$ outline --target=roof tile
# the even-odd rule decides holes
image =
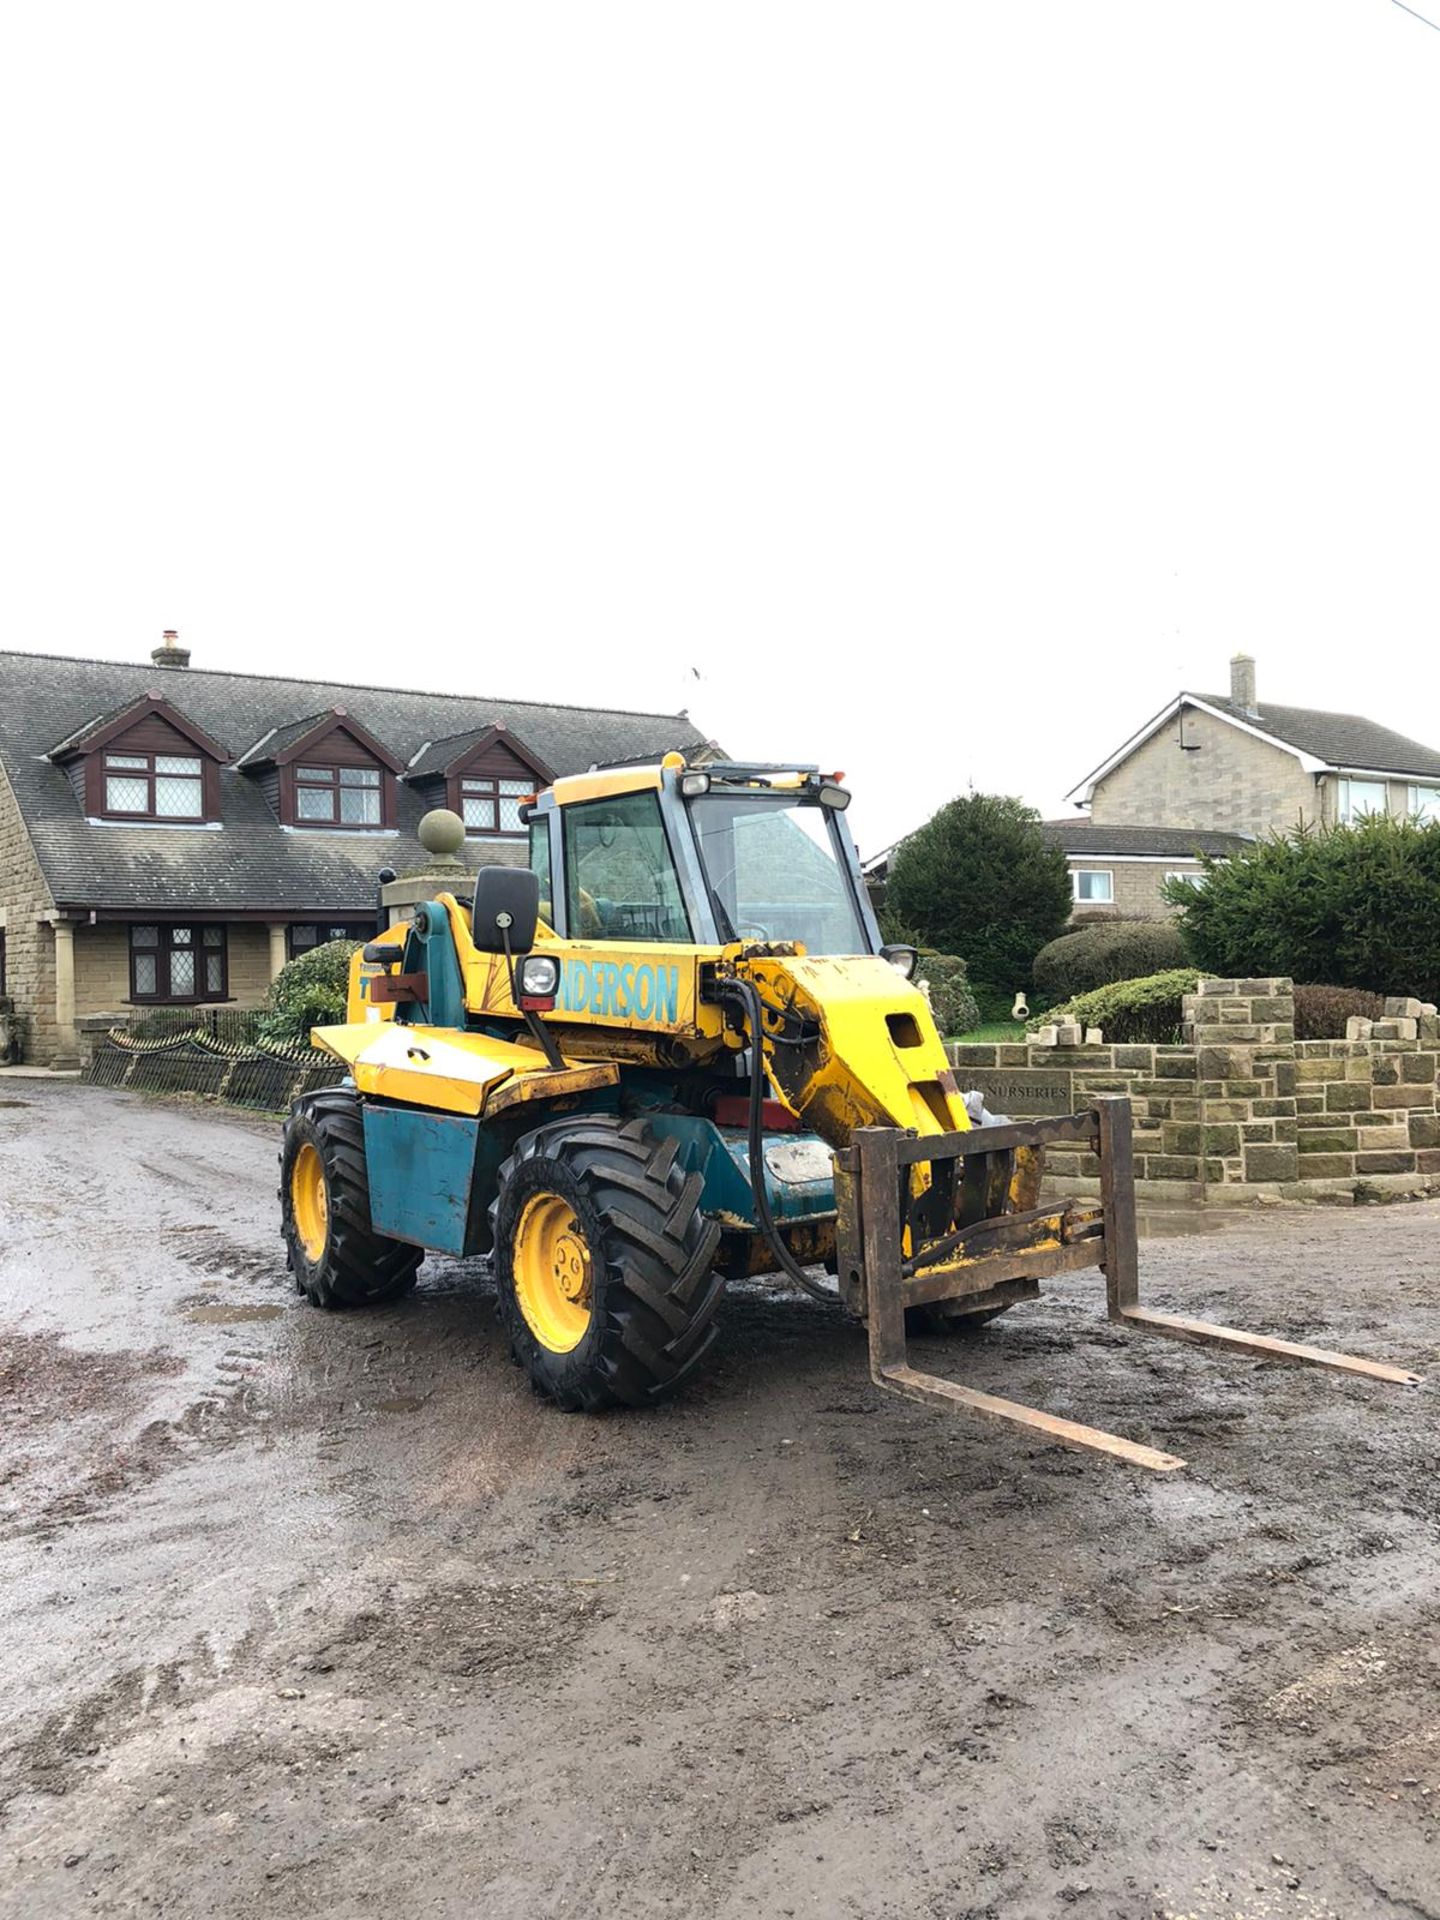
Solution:
[[[560,776],[604,763],[703,747],[706,739],[688,717],[278,678],[191,669],[157,672],[155,666],[0,651],[0,754],[54,897],[62,905],[184,913],[271,910],[279,915],[369,910],[379,866],[417,867],[426,857],[414,835],[425,806],[404,780],[397,781],[397,833],[291,830],[280,826],[254,777],[227,767],[220,772],[223,830],[88,823],[65,773],[43,757],[53,748],[154,689],[159,678],[168,701],[233,754],[262,748],[266,759],[276,749],[276,736],[341,705],[405,763],[427,742],[502,723]]]

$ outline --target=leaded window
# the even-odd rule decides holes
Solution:
[[[518,833],[522,830],[520,803],[534,794],[535,782],[465,774],[460,780],[460,811],[468,833],[479,835]]]
[[[203,762],[201,756],[109,751],[104,754],[104,813],[111,817],[176,821],[191,821],[204,819]]]
[[[138,1001],[179,1002],[226,999],[228,984],[226,928],[219,925],[189,925],[137,924],[130,927],[131,998]]]
[[[379,826],[383,823],[383,777],[380,768],[366,767],[302,765],[294,768],[295,819],[300,824],[356,827]]]

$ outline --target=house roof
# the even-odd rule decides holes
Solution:
[[[289,725],[272,726],[262,736],[247,747],[235,760],[236,767],[261,765],[273,762],[291,746],[316,729],[322,723],[335,717],[330,709],[323,709],[292,721]]]
[[[122,702],[105,714],[98,715],[51,748],[47,756],[60,764],[109,744],[111,740],[129,732],[138,721],[156,714],[203,753],[220,760],[226,757],[225,750],[188,716],[173,706],[159,690],[153,690]]]
[[[509,729],[502,724],[491,723],[426,743],[405,770],[406,777],[413,780],[443,775],[474,749],[487,740],[500,740],[514,748],[522,759],[544,765],[543,758],[532,744],[517,738],[509,738]]]
[[[1262,703],[1249,715],[1229,699],[1207,694],[1194,696],[1232,720],[1259,724],[1260,729],[1287,745],[1324,762],[1329,769],[1384,772],[1406,775],[1440,776],[1440,752],[1360,716]]]
[[[1042,822],[1042,834],[1048,846],[1077,857],[1150,858],[1194,858],[1202,854],[1221,856],[1233,854],[1251,843],[1243,835],[1221,832],[1142,826],[1102,826],[1080,816]]]
[[[501,722],[559,775],[585,771],[593,765],[701,749],[707,740],[687,716],[425,692],[0,651],[0,756],[56,904],[114,911],[140,907],[159,913],[276,911],[278,917],[371,909],[379,867],[418,868],[428,859],[414,835],[425,804],[403,779],[396,783],[397,829],[394,833],[297,831],[281,827],[254,776],[227,765],[219,774],[223,829],[88,823],[69,778],[45,755],[155,690],[234,757],[253,748],[252,766],[276,752],[276,738],[340,705],[405,764],[429,741]]]
[[[1072,790],[1067,799],[1088,803],[1098,782],[1187,706],[1204,710],[1296,756],[1307,772],[1372,773],[1427,781],[1440,778],[1440,752],[1359,716],[1260,703],[1250,712],[1226,697],[1182,691]]]

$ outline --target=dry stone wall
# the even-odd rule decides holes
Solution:
[[[989,1110],[1019,1117],[1075,1111],[1098,1093],[1126,1093],[1132,1102],[1137,1179],[1143,1197],[1241,1201],[1260,1198],[1351,1200],[1440,1191],[1440,1020],[1416,1003],[1392,1002],[1365,1039],[1295,1042],[1293,986],[1289,979],[1208,980],[1185,1002],[1186,1039],[1174,1046],[1064,1044],[1083,1037],[1062,1027],[1055,1044],[955,1045],[949,1050],[961,1085],[983,1090]],[[1089,1191],[1098,1177],[1098,1161],[1084,1152],[1053,1148],[1046,1159],[1051,1176],[1063,1190]]]

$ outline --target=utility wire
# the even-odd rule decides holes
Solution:
[[[1404,0],[1392,0],[1393,4],[1425,24],[1431,26],[1433,30],[1440,31],[1440,24],[1419,13],[1404,3]]]

